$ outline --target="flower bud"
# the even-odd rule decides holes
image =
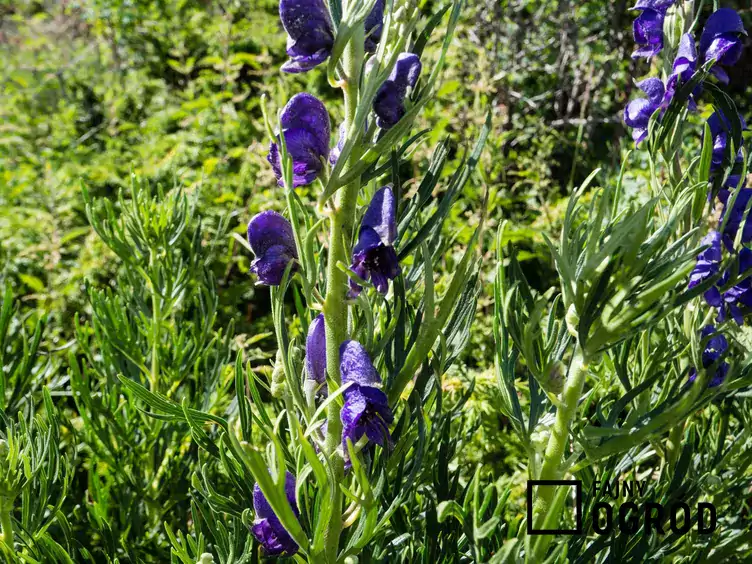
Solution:
[[[574,337],[578,337],[578,327],[580,318],[577,312],[574,304],[571,304],[566,314],[565,319],[567,326],[568,332]]]
[[[213,564],[214,562],[213,555],[209,553],[204,553],[200,555],[199,560],[195,563],[198,564]]]
[[[685,14],[684,9],[677,5],[674,5],[667,11],[663,25],[664,45],[675,52],[678,47],[684,32],[685,24]]]
[[[274,369],[272,374],[271,387],[271,395],[274,397],[279,399],[284,397],[285,389],[285,374],[281,350],[278,350],[275,361]]]
[[[546,382],[540,382],[545,391],[558,395],[563,389],[564,383],[564,379],[566,372],[566,367],[564,363],[560,361],[557,361],[547,367],[547,371]]]

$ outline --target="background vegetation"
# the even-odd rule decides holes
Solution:
[[[60,419],[61,435],[48,440],[60,445],[71,474],[35,478],[47,484],[51,500],[56,489],[77,492],[60,498],[59,519],[46,525],[96,560],[164,558],[166,529],[182,530],[205,509],[190,500],[191,476],[188,468],[169,474],[176,478],[149,499],[153,504],[172,503],[140,523],[129,514],[128,496],[143,489],[118,491],[106,447],[122,440],[134,466],[145,451],[166,449],[139,436],[139,430],[81,421],[81,402],[93,402],[103,417],[126,409],[115,382],[92,385],[92,374],[107,373],[109,364],[121,373],[155,342],[135,338],[117,343],[122,327],[106,327],[100,296],[136,286],[128,276],[139,260],[119,255],[116,242],[101,233],[105,223],[94,202],[110,200],[112,221],[128,221],[129,207],[151,205],[133,200],[134,193],[160,194],[180,186],[191,211],[169,259],[177,282],[182,260],[194,260],[184,294],[169,309],[170,320],[202,351],[202,375],[183,396],[207,406],[225,401],[214,389],[226,390],[232,377],[224,370],[232,350],[243,350],[251,364],[263,373],[273,346],[268,292],[256,289],[248,272],[251,255],[243,243],[248,218],[277,202],[275,179],[267,163],[260,103],[262,93],[278,108],[293,92],[306,89],[326,100],[331,94],[321,72],[282,79],[280,72],[285,40],[273,0],[72,0],[64,1],[0,2],[0,285],[11,293],[0,320],[4,397],[3,413],[28,419],[35,410]],[[569,191],[598,166],[613,174],[632,145],[620,117],[633,88],[632,77],[648,73],[646,62],[633,62],[629,3],[624,0],[471,0],[465,9],[438,97],[428,108],[419,127],[430,128],[428,147],[448,138],[447,171],[456,166],[492,108],[493,127],[482,162],[450,213],[446,236],[466,242],[478,220],[473,214],[486,189],[490,191],[490,234],[502,219],[508,221],[505,239],[525,251],[518,258],[531,285],[545,291],[553,278],[553,266],[540,234],[556,232]],[[442,384],[459,397],[469,389],[470,371],[477,382],[469,402],[469,440],[458,466],[465,481],[479,462],[520,480],[515,461],[524,456],[498,409],[492,375],[491,292],[482,291],[469,347]],[[731,73],[731,94],[749,119],[752,52],[748,43],[744,57]],[[127,470],[129,481],[152,486],[163,471],[158,463],[149,475]],[[430,155],[419,145],[410,175],[419,179],[428,166]],[[490,284],[495,250],[489,238],[481,282]],[[176,390],[191,378],[176,368],[169,383]],[[157,211],[144,245],[159,241]],[[170,358],[168,365],[198,370],[188,358]],[[748,3],[736,1],[749,30],[752,18]],[[639,195],[641,177],[626,178],[625,187]],[[48,437],[55,425],[39,423],[38,436]],[[340,121],[342,109],[329,102],[333,124]],[[212,283],[216,291],[208,298],[197,289]],[[112,341],[112,348],[95,346],[103,334]],[[99,442],[103,452],[89,452],[82,446]],[[82,438],[94,428],[103,433],[91,441]],[[450,271],[457,258],[449,255],[442,267]],[[139,334],[138,318],[124,321]],[[165,213],[178,214],[182,199]]]

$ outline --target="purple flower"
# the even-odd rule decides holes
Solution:
[[[251,266],[251,272],[257,275],[262,284],[273,286],[279,285],[289,262],[298,258],[292,227],[284,217],[275,211],[264,211],[253,217],[248,225],[247,234],[249,243],[256,257]]]
[[[677,53],[673,65],[672,72],[667,81],[663,105],[666,106],[673,98],[679,86],[687,83],[692,77],[696,69],[697,57],[697,53],[694,40],[690,34],[684,34],[681,39]],[[696,98],[701,94],[701,87],[699,84],[693,91],[689,98],[689,108],[694,111],[696,108]]]
[[[715,58],[717,65],[732,66],[740,59],[743,45],[739,35],[746,34],[741,17],[731,8],[722,8],[713,13],[708,19],[701,35],[699,45],[703,63]],[[727,73],[721,67],[715,66],[711,71],[721,83],[727,84],[729,80]]]
[[[704,341],[709,337],[702,355],[702,366],[706,369],[712,366],[728,349],[728,342],[725,336],[716,332],[715,326],[709,325],[702,329],[701,334]],[[729,365],[724,361],[717,366],[715,373],[709,382],[708,387],[717,387],[722,383],[728,373]],[[691,368],[689,376],[689,382],[694,382],[697,375],[696,368]]]
[[[637,84],[640,89],[647,94],[647,98],[640,98],[632,101],[626,106],[624,114],[624,120],[627,126],[632,127],[632,137],[637,145],[647,137],[650,117],[661,107],[662,110],[665,93],[665,89],[662,81],[657,78],[648,78]]]
[[[280,122],[288,153],[292,159],[293,169],[293,187],[309,184],[317,178],[329,153],[330,129],[329,115],[322,102],[309,93],[300,93],[292,97],[282,111]],[[277,143],[272,141],[267,159],[272,166],[279,185],[283,185],[281,160]]]
[[[383,446],[385,442],[391,444],[389,427],[394,418],[385,393],[380,389],[381,379],[364,347],[355,340],[347,340],[340,346],[340,367],[342,383],[352,385],[343,393],[345,401],[341,411],[341,420],[343,424],[343,445],[347,454],[346,439],[349,438],[355,445],[365,434],[371,442]]]
[[[256,516],[251,530],[256,539],[261,543],[268,555],[275,556],[284,554],[291,555],[297,552],[299,547],[284,527],[268,502],[257,483],[253,490],[253,503]],[[295,516],[299,518],[299,512],[295,496],[296,481],[294,476],[289,471],[286,472],[285,489],[286,495]]]
[[[719,272],[722,258],[722,246],[721,248],[722,235],[713,229],[702,241],[702,245],[708,245],[710,246],[698,255],[696,265],[691,273],[688,288],[693,288]],[[720,290],[714,285],[706,291],[704,295],[707,302],[711,305],[718,307],[721,301]]]
[[[372,10],[366,18],[364,23],[366,36],[364,45],[366,53],[371,53],[375,52],[380,41],[383,28],[384,4],[384,0],[376,0]]]
[[[416,84],[422,69],[422,65],[418,56],[411,53],[401,53],[398,57],[395,65],[389,77],[380,87],[374,99],[373,108],[377,117],[376,124],[383,129],[389,129],[398,123],[405,113],[404,102],[408,88],[413,88]]]
[[[638,47],[632,54],[632,58],[645,57],[649,59],[653,56],[657,55],[663,49],[663,27],[666,10],[668,6],[655,6],[664,3],[657,2],[641,1],[632,9],[641,10],[640,15],[634,20],[633,27],[633,32],[634,40]]]
[[[726,157],[728,143],[729,133],[731,129],[731,125],[727,117],[719,109],[708,118],[708,123],[713,140],[713,149],[711,165],[711,171],[716,172],[720,170]],[[726,181],[725,186],[735,188],[739,185],[740,175],[731,174]],[[735,162],[740,164],[743,160],[743,154],[740,146],[737,154]],[[746,123],[743,117],[739,115],[739,119],[741,123],[742,129],[746,129]]]
[[[720,306],[717,320],[721,322],[725,321],[729,313],[738,325],[742,325],[744,321],[740,306],[752,307],[752,278],[747,277],[723,293],[723,300]],[[738,255],[739,263],[739,268],[738,272],[740,277],[752,269],[752,250],[746,248],[742,248]],[[722,277],[721,283],[726,283],[729,277],[728,272]]]
[[[326,335],[324,315],[320,314],[310,323],[306,341],[306,348],[305,365],[307,377],[326,387],[327,364],[326,355]]]
[[[353,250],[351,269],[363,280],[371,279],[373,284],[380,293],[387,293],[389,280],[394,280],[401,272],[397,255],[392,245],[396,234],[396,204],[391,187],[387,186],[376,192],[361,222],[358,241]],[[361,291],[361,286],[351,279],[350,283],[351,295],[356,297]]]
[[[308,71],[323,62],[330,56],[334,41],[333,27],[330,18],[328,8],[323,0],[281,0],[279,6],[280,17],[284,28],[288,35],[287,50],[290,60],[283,64],[282,70],[289,73],[299,73]]]

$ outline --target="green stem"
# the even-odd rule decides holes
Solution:
[[[14,539],[12,517],[11,515],[13,507],[12,501],[2,497],[0,497],[0,526],[2,530],[2,534],[1,537],[5,544],[12,550],[14,545]]]
[[[576,411],[578,402],[581,397],[588,371],[588,362],[579,344],[575,351],[562,395],[562,403],[557,410],[555,422],[551,431],[539,479],[544,480],[553,480],[560,479],[562,461],[567,444],[571,427]],[[551,522],[549,514],[555,494],[556,487],[538,487],[534,509],[534,519],[535,529],[542,529],[544,522]],[[542,535],[532,542],[527,562],[542,562],[546,551],[552,539],[551,535]],[[559,516],[553,516],[557,518],[553,522],[558,523]]]
[[[340,262],[348,265],[350,240],[352,233],[360,182],[359,177],[338,191],[331,217],[327,274],[327,291],[324,304],[324,312],[326,333],[327,369],[329,378],[338,385],[341,381],[339,365],[340,361],[339,347],[348,337],[348,312],[347,295],[349,284],[347,274],[336,266]],[[340,484],[344,477],[344,460],[335,453],[341,442],[342,429],[339,403],[335,401],[329,405],[327,415],[328,425],[324,451],[329,455],[334,472],[335,482],[332,486],[332,512],[324,537],[325,561],[331,563],[336,562],[342,525],[342,495]],[[358,102],[360,77],[363,60],[364,29],[354,34],[344,53],[344,65],[347,76],[344,88],[345,116],[345,126],[348,131],[354,120]],[[360,158],[360,148],[355,147],[345,166],[350,169]]]
[[[151,392],[158,393],[159,372],[160,368],[159,361],[159,332],[161,321],[161,307],[160,298],[152,280],[151,296],[152,300],[152,352],[151,367],[150,382]],[[155,255],[152,252],[152,257]]]

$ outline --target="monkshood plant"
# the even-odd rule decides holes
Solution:
[[[581,479],[584,495],[582,536],[526,535],[523,526],[517,538],[509,541],[498,561],[635,561],[663,557],[672,561],[749,555],[747,498],[752,480],[748,467],[752,446],[748,430],[752,363],[744,324],[749,315],[752,223],[747,224],[751,190],[746,188],[747,154],[743,145],[744,121],[721,86],[729,81],[724,69],[739,60],[745,29],[734,10],[719,8],[702,21],[701,4],[667,1],[637,2],[635,26],[636,56],[665,56],[662,72],[637,83],[646,96],[630,102],[623,115],[639,151],[644,151],[650,174],[639,198],[626,196],[622,181],[628,174],[628,155],[619,177],[587,192],[599,174],[596,170],[571,197],[558,243],[548,241],[561,284],[540,295],[531,289],[510,247],[508,260],[502,250],[503,225],[499,233],[499,264],[495,284],[496,367],[502,400],[500,406],[528,451],[529,480]],[[597,509],[599,483],[628,479],[648,481],[649,486],[632,500],[636,506],[626,516],[637,524],[630,534],[597,535],[593,523],[605,518]],[[669,511],[656,518],[662,534],[643,521],[644,504],[683,502],[696,507],[698,500],[714,504],[719,525],[713,534],[678,534],[669,529]],[[534,490],[527,531],[572,529],[572,511],[565,511],[571,488],[541,485]],[[693,139],[695,113],[707,103],[713,109],[702,129],[700,148]],[[528,381],[518,379],[518,367],[523,366]],[[697,513],[684,517],[696,526]]]
[[[445,141],[435,149],[426,175],[409,190],[404,166],[427,131],[411,135],[414,119],[433,96],[460,11],[460,1],[426,15],[411,1],[354,0],[346,2],[281,0],[280,16],[288,37],[288,61],[281,67],[286,73],[326,72],[330,86],[342,92],[345,118],[335,137],[326,105],[306,91],[293,95],[274,119],[265,113],[270,142],[268,161],[279,183],[279,210],[264,210],[248,221],[248,246],[255,256],[250,269],[260,285],[269,287],[277,347],[273,367],[253,367],[240,351],[234,369],[236,401],[224,412],[174,401],[156,379],[120,376],[120,384],[146,404],[157,421],[186,424],[202,454],[191,484],[198,495],[192,506],[193,521],[201,523],[188,537],[171,535],[173,554],[185,563],[201,558],[209,537],[221,562],[244,561],[259,554],[318,563],[355,562],[359,557],[410,561],[418,551],[427,557],[449,541],[434,538],[402,548],[400,540],[428,527],[413,522],[421,510],[433,515],[433,529],[443,522],[456,540],[451,549],[478,555],[491,553],[483,541],[493,534],[503,503],[491,504],[495,488],[481,490],[480,476],[473,485],[459,485],[459,472],[447,468],[462,440],[452,434],[467,396],[444,406],[441,379],[466,344],[477,298],[476,258],[483,222],[471,229],[465,248],[456,259],[451,253],[455,240],[442,231],[443,222],[477,164],[491,125],[488,121],[472,149],[438,191],[449,149]],[[446,504],[463,489],[475,529],[468,540],[447,516],[466,513]],[[423,49],[441,23],[446,22],[441,49],[433,63],[424,57]],[[216,518],[247,525],[247,534],[211,532]],[[450,277],[436,279],[433,266],[447,260]]]

